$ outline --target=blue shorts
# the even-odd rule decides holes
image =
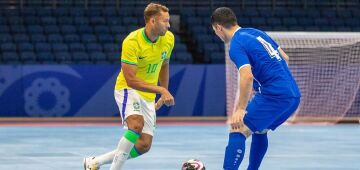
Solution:
[[[245,115],[243,120],[245,124],[249,127],[252,132],[260,132],[266,129],[274,130],[288,119],[296,110],[300,102],[300,98],[275,98],[258,94],[256,94],[247,107],[246,111],[248,112]]]

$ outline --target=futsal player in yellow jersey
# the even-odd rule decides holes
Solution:
[[[114,92],[116,101],[126,130],[120,140],[116,149],[100,156],[84,158],[84,170],[98,170],[101,165],[107,164],[112,162],[110,170],[120,170],[127,159],[134,158],[149,151],[151,146],[156,122],[156,110],[164,104],[167,106],[171,106],[175,104],[174,99],[168,90],[169,72],[169,60],[174,44],[174,35],[168,30],[170,26],[169,22],[170,18],[168,8],[162,5],[155,3],[150,3],[144,10],[145,27],[132,32],[123,40],[121,59],[121,70],[117,78]],[[161,94],[160,99],[155,103],[156,94]],[[160,81],[160,86],[157,85]]]

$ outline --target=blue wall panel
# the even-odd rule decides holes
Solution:
[[[121,68],[117,65],[19,65],[15,66],[3,65],[0,68],[0,116],[5,117],[54,117],[111,116],[118,116],[119,112],[114,99],[113,92],[114,84],[118,73]],[[170,70],[170,91],[175,97],[176,105],[170,108],[164,107],[158,111],[158,116],[221,116],[225,115],[225,80],[224,65],[171,65]]]

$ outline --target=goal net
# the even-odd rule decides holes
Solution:
[[[289,120],[291,122],[322,122],[335,123],[341,121],[358,121],[360,116],[360,94],[359,90],[360,84],[360,33],[328,33],[282,32],[269,32],[268,34],[277,41],[280,46],[288,55],[290,59],[289,67],[301,91],[302,95],[300,106]],[[225,43],[226,67],[226,88],[227,114],[231,115],[234,108],[234,104],[238,91],[237,85],[238,83],[238,71],[233,63],[230,61],[228,53],[228,45]]]

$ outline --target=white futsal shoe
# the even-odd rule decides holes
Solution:
[[[86,157],[88,158],[84,158],[83,161],[84,166],[84,170],[98,170],[101,168],[99,167],[97,162],[94,162],[94,158],[96,157]]]

